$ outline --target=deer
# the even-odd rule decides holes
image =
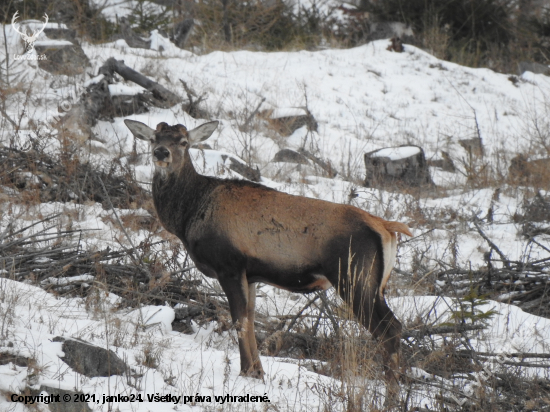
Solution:
[[[171,126],[161,121],[154,130],[142,122],[126,119],[125,123],[135,138],[149,142],[154,168],[152,183],[153,202],[159,219],[165,229],[180,239],[197,269],[207,276],[218,280],[228,300],[233,325],[237,332],[240,357],[240,375],[262,379],[264,375],[254,331],[256,283],[261,282],[293,292],[308,293],[335,287],[342,298],[351,308],[355,316],[381,344],[387,387],[394,391],[398,386],[399,351],[402,326],[386,303],[384,291],[396,259],[397,233],[413,236],[406,224],[382,219],[354,206],[287,194],[251,181],[236,179],[223,179],[199,174],[194,167],[189,152],[190,147],[209,138],[218,126],[218,120],[205,123],[191,130],[180,124]]]
[[[18,27],[15,22],[18,17],[18,11],[16,11],[12,18],[11,22],[13,30],[20,34],[25,42],[26,43],[25,50],[26,51],[33,49],[34,45],[37,40],[39,35],[43,32],[47,25],[49,19],[46,13],[44,15],[45,20],[42,28],[38,30],[33,30],[32,36],[24,32],[20,31]]]

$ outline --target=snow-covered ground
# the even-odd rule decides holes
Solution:
[[[483,225],[485,233],[511,261],[548,258],[548,250],[517,235],[520,227],[513,218],[523,202],[524,191],[501,184],[477,189],[466,181],[470,166],[468,154],[458,141],[480,136],[484,146],[483,164],[495,175],[506,176],[510,159],[522,152],[538,158],[545,155],[543,142],[536,139],[536,131],[549,129],[550,78],[526,72],[519,80],[487,69],[473,69],[442,61],[417,48],[406,45],[404,54],[387,51],[388,40],[380,40],[354,49],[268,53],[241,51],[197,55],[177,48],[157,34],[152,35],[162,51],[129,48],[123,40],[103,45],[82,44],[93,66],[85,71],[91,75],[112,56],[182,96],[186,96],[180,78],[206,99],[201,107],[222,125],[207,142],[215,152],[192,151],[199,172],[228,177],[239,175],[227,168],[225,153],[260,168],[263,184],[291,193],[338,202],[348,202],[389,219],[407,222],[417,237],[399,247],[398,267],[409,272],[419,265],[429,269],[452,259],[458,266],[480,268],[489,245],[470,224],[474,217],[482,219],[492,206],[493,220]],[[233,332],[218,333],[215,321],[189,335],[171,331],[172,307],[144,307],[141,314],[114,309],[118,298],[112,293],[94,308],[80,298],[58,298],[31,285],[0,278],[0,352],[34,358],[36,369],[9,364],[0,366],[0,410],[28,411],[23,405],[9,402],[8,395],[44,385],[96,394],[148,394],[199,395],[212,397],[212,402],[175,403],[88,403],[92,410],[251,410],[269,410],[264,403],[216,403],[214,395],[267,395],[273,410],[338,410],[344,408],[344,397],[326,395],[330,392],[344,391],[342,382],[307,370],[301,361],[262,357],[266,377],[265,382],[239,377],[239,352]],[[75,102],[75,92],[89,77],[54,76],[39,69],[35,61],[13,61],[12,82],[23,81],[22,86],[6,96],[6,113],[21,123],[16,139],[12,125],[4,120],[0,143],[24,148],[36,125],[60,113],[57,108],[63,101]],[[360,187],[365,172],[363,153],[404,144],[420,145],[429,159],[440,159],[442,150],[448,153],[459,170],[455,174],[431,168],[432,177],[439,189],[417,196]],[[116,225],[105,218],[113,214],[98,204],[57,203],[27,204],[11,201],[9,189],[0,188],[6,196],[0,205],[0,234],[10,221],[15,229],[43,216],[63,212],[60,226],[70,224],[72,229],[91,229],[81,241],[87,248],[120,247],[126,240]],[[469,343],[477,350],[499,353],[521,352],[548,353],[550,349],[550,321],[498,302],[490,302],[482,310],[494,309],[498,314],[489,319],[489,328]],[[77,337],[112,350],[127,361],[135,372],[132,377],[87,378],[72,371],[61,360],[61,343],[50,341],[56,336]],[[106,169],[115,158],[124,163],[134,148],[134,139],[120,117],[111,122],[101,121],[94,127],[95,147],[106,149],[99,154],[83,151],[80,157]],[[428,296],[401,296],[388,299],[397,316],[405,321],[446,322],[454,304],[451,299]],[[329,162],[339,174],[333,179],[292,170],[284,177],[274,175],[272,158],[281,148],[304,149]],[[307,108],[319,124],[316,133],[302,127],[286,138],[277,134],[258,116],[246,132],[240,127],[264,99],[259,112],[271,110],[287,113],[297,108]],[[297,313],[308,300],[262,285],[257,310],[268,315]],[[179,104],[169,109],[151,108],[148,113],[127,117],[155,127],[160,122],[184,124],[190,129],[207,120],[191,118]],[[141,162],[129,164],[145,188],[153,175],[146,142],[137,141]],[[413,393],[409,406],[436,406],[436,391],[425,387]],[[143,352],[155,347],[159,366],[151,369],[142,365]],[[6,26],[10,53],[20,50],[19,36]],[[113,86],[112,93],[132,94],[141,90],[130,83]],[[40,142],[52,154],[60,149],[54,135]],[[134,245],[149,236],[143,231],[129,232]],[[548,369],[530,368],[527,372],[549,379]],[[373,390],[384,393],[381,381],[366,382]],[[144,210],[117,210],[119,215],[148,213]],[[415,291],[394,289],[393,294],[410,295]],[[549,238],[541,236],[538,241],[548,248]],[[414,370],[415,376],[426,376],[422,371]],[[494,196],[496,187],[501,187],[500,196]]]

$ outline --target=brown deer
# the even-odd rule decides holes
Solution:
[[[163,122],[154,130],[137,121],[125,120],[127,126],[135,137],[150,142],[155,169],[152,187],[154,204],[162,225],[181,240],[197,268],[206,275],[218,280],[228,299],[232,319],[238,334],[242,375],[262,378],[264,373],[261,364],[254,331],[256,283],[262,282],[294,292],[307,293],[335,286],[341,296],[351,307],[356,317],[374,336],[382,341],[386,377],[394,390],[398,381],[393,371],[398,369],[401,325],[387,305],[384,296],[384,289],[395,261],[396,251],[396,232],[412,236],[406,224],[387,221],[352,206],[286,194],[250,181],[220,179],[197,174],[189,154],[189,146],[208,139],[218,125],[217,121],[206,123],[190,131],[180,124],[171,126]]]

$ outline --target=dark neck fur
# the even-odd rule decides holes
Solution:
[[[186,229],[193,219],[199,209],[205,202],[209,194],[215,185],[215,179],[204,176],[197,173],[192,164],[188,151],[186,151],[184,156],[184,167],[177,173],[169,173],[165,176],[156,170],[153,179],[153,198],[156,210],[160,220],[165,228],[182,239],[185,235]]]

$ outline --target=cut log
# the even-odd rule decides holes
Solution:
[[[365,186],[370,187],[419,187],[425,185],[433,185],[423,150],[417,146],[401,146],[376,150],[365,154],[364,158],[365,160],[366,171]]]

